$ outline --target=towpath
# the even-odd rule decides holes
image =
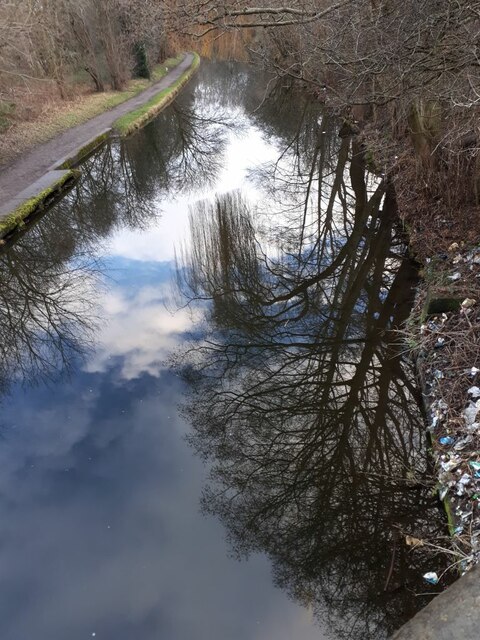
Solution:
[[[82,147],[93,138],[112,126],[117,119],[144,104],[155,95],[175,83],[192,64],[194,57],[192,53],[187,53],[182,62],[173,69],[158,82],[136,96],[106,112],[95,117],[90,120],[67,131],[26,153],[0,171],[0,207],[18,195],[56,166],[62,158],[74,155],[76,150]]]

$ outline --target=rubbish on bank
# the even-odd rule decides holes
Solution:
[[[444,446],[446,446],[454,443],[454,438],[450,436],[444,436],[439,439],[440,444]]]
[[[474,404],[471,400],[468,406],[464,409],[463,414],[465,421],[467,426],[475,423],[477,414],[480,410],[480,400],[477,400]]]
[[[436,572],[428,572],[423,575],[424,580],[429,583],[433,585],[437,584],[439,580],[438,576]]]
[[[460,272],[456,272],[453,274],[448,276],[448,278],[452,281],[457,281],[461,278],[461,274]]]
[[[471,444],[473,440],[473,436],[471,435],[467,435],[467,436],[461,439],[455,444],[454,448],[456,451],[460,451],[464,449],[467,445]]]

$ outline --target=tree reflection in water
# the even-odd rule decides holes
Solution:
[[[200,202],[191,212],[191,239],[178,263],[177,276],[182,295],[204,308],[203,332],[192,336],[188,349],[177,355],[176,364],[190,387],[186,410],[193,427],[192,444],[201,455],[212,462],[211,482],[204,492],[203,507],[223,520],[234,549],[239,553],[265,552],[272,560],[275,582],[308,607],[331,628],[334,638],[383,639],[429,600],[421,575],[432,568],[427,557],[406,547],[401,531],[421,537],[442,534],[445,523],[429,484],[423,421],[412,370],[403,359],[397,331],[408,316],[416,274],[415,265],[405,257],[405,243],[397,223],[395,198],[390,184],[367,173],[356,139],[336,136],[335,125],[325,115],[312,127],[310,118],[297,129],[280,160],[252,176],[268,195],[268,210],[237,192],[218,196],[214,202]]]
[[[20,380],[25,384],[37,383],[69,372],[92,346],[98,311],[95,301],[98,297],[94,292],[103,280],[104,265],[99,258],[99,243],[117,228],[140,229],[152,224],[161,214],[162,199],[201,184],[205,185],[217,175],[225,145],[225,137],[231,125],[220,109],[199,115],[187,94],[183,99],[165,111],[143,131],[123,142],[107,145],[82,164],[82,178],[66,197],[53,208],[44,219],[16,237],[0,250],[0,394],[6,393],[13,382]]]

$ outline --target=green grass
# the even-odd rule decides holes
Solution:
[[[153,117],[173,100],[180,90],[192,76],[200,64],[200,57],[195,52],[193,62],[189,69],[185,71],[179,79],[169,87],[161,91],[153,97],[145,104],[117,119],[113,126],[123,138],[128,135],[145,124],[149,120]]]
[[[0,133],[3,131],[8,129],[11,123],[10,117],[14,112],[15,108],[15,104],[7,101],[0,100]]]

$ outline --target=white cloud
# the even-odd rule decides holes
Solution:
[[[84,368],[87,372],[105,372],[111,364],[111,358],[122,357],[121,377],[130,380],[138,377],[143,373],[158,375],[162,368],[162,363],[175,346],[179,335],[190,328],[194,319],[189,309],[172,311],[175,307],[168,294],[168,289],[165,284],[158,287],[143,287],[132,297],[128,298],[120,289],[112,290],[105,298],[104,309],[106,323],[97,335],[98,345],[96,352]]]

